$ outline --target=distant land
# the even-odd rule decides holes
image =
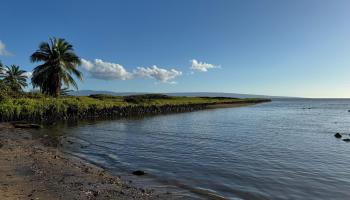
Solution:
[[[244,98],[267,98],[271,99],[290,98],[300,98],[298,97],[294,97],[274,96],[262,95],[250,94],[230,93],[210,92],[174,92],[172,93],[161,93],[163,94],[171,96],[184,96],[193,97],[197,96],[214,97],[223,97]],[[138,94],[149,94],[146,92],[119,92],[105,91],[85,90],[81,90],[77,91],[74,91],[70,92],[70,95],[75,96],[88,96],[92,94],[107,94],[117,96],[137,95]]]

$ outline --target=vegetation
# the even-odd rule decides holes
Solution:
[[[257,103],[264,100],[259,99],[226,99],[203,97],[174,97],[164,96],[164,98],[160,98],[160,96],[156,95],[151,99],[152,95],[138,95],[137,98],[141,103],[127,102],[135,96],[124,97],[104,95],[93,95],[89,97],[64,97],[54,98],[47,96],[39,96],[35,97],[35,93],[30,93],[18,98],[10,98],[3,100],[0,104],[0,121],[19,120],[42,121],[49,120],[62,120],[74,118],[81,119],[95,117],[103,118],[110,117],[119,117],[162,113],[181,112],[197,110],[206,108],[207,105],[229,103]]]
[[[67,87],[73,86],[74,88],[78,89],[77,84],[72,76],[73,74],[82,81],[82,74],[77,68],[81,63],[80,59],[74,52],[73,46],[63,39],[59,38],[51,38],[49,43],[44,42],[39,45],[39,49],[31,55],[31,62],[44,62],[35,68],[31,79],[33,87],[39,87],[41,92],[45,94],[57,97],[61,94],[61,88],[63,85]]]
[[[0,74],[3,74],[5,69],[4,70],[4,66],[2,62],[0,60]]]
[[[26,81],[27,79],[26,71],[20,69],[20,67],[16,65],[12,65],[10,66],[6,66],[6,69],[3,68],[0,77],[4,78],[3,79],[3,83],[7,85],[13,91],[18,92],[22,92],[24,87],[28,86]]]
[[[26,79],[25,71],[20,69],[19,67],[15,65],[11,65],[10,67],[6,66],[3,65],[1,61],[0,62],[0,102],[10,97],[15,98],[22,94],[23,88],[27,86]]]
[[[128,102],[129,103],[139,104],[142,103],[149,103],[153,101],[154,100],[168,99],[166,100],[174,99],[171,97],[166,95],[160,94],[145,94],[143,95],[132,95],[124,97],[124,101]]]

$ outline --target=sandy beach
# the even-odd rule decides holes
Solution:
[[[152,199],[175,199],[168,193],[164,194],[160,194],[151,189],[136,188],[119,177],[110,174],[104,170],[62,153],[53,147],[49,147],[43,144],[44,138],[33,139],[32,135],[29,131],[22,129],[15,129],[10,123],[0,123],[0,200],[37,199],[48,199],[52,200],[59,199]]]

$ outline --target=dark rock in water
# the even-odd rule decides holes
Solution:
[[[42,126],[38,124],[34,124],[22,122],[15,122],[13,123],[12,123],[15,128],[19,128],[30,129],[38,129],[42,128]]]
[[[131,173],[134,175],[141,176],[141,175],[145,175],[146,173],[144,171],[138,170]]]
[[[343,140],[343,141],[348,142],[350,142],[350,139],[348,138],[344,139]]]
[[[1,144],[0,142],[0,148],[4,147],[3,146],[2,142]]]
[[[70,144],[74,144],[74,142],[69,140],[67,142]]]
[[[343,136],[339,133],[337,133],[333,136],[337,138],[341,138]]]

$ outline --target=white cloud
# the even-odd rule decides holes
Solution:
[[[216,68],[220,68],[220,66],[218,66],[211,64],[203,62],[201,62],[195,59],[191,59],[193,60],[190,60],[191,64],[191,69],[194,70],[202,72],[206,72],[210,69]]]
[[[167,69],[160,68],[155,65],[154,66],[148,67],[138,67],[133,73],[138,76],[142,77],[151,78],[158,80],[159,82],[166,83],[177,83],[172,80],[175,79],[175,78],[182,75],[182,72],[174,69],[167,70]]]
[[[31,78],[32,76],[32,72],[28,72],[30,71],[24,73],[24,74],[27,78]]]
[[[13,54],[11,53],[6,49],[6,45],[0,40],[0,56],[10,56]]]
[[[181,75],[182,75],[182,72],[174,69],[166,69],[158,67],[156,65],[149,67],[138,67],[132,72],[128,72],[122,65],[114,63],[107,62],[100,59],[95,59],[94,61],[90,61],[85,59],[81,59],[82,68],[90,74],[92,78],[106,80],[112,80],[116,79],[123,80],[127,80],[139,77],[146,78],[156,79],[158,81],[162,83],[176,83],[172,80]]]
[[[131,79],[132,78],[132,74],[127,71],[122,65],[114,63],[106,62],[100,59],[95,59],[94,61],[90,61],[83,59],[81,59],[82,64],[82,68],[89,72],[91,76],[92,77],[97,79],[108,80],[118,79],[123,80]]]

